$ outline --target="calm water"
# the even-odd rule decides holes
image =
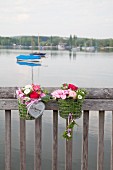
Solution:
[[[33,78],[33,82],[41,85],[42,86],[59,86],[65,82],[69,83],[73,83],[81,87],[113,87],[113,53],[80,53],[74,54],[67,51],[47,51],[47,57],[43,58],[41,62],[42,66],[38,67],[22,66],[16,63],[16,56],[23,54],[29,54],[31,51],[9,50],[0,50],[0,86],[23,86],[27,84],[31,84]],[[51,111],[45,111],[43,117],[43,131],[42,136],[43,140],[42,149],[42,158],[43,162],[42,170],[51,170],[52,144],[52,131],[51,127],[52,121],[52,116]],[[90,117],[89,142],[89,170],[95,170],[97,161],[96,162],[97,157],[96,153],[97,147],[98,125],[98,116],[97,112],[93,112]],[[18,112],[13,110],[12,115],[12,170],[19,170],[19,129]],[[73,141],[74,145],[73,152],[73,170],[75,169],[80,170],[81,158],[80,159],[81,151],[82,127],[82,117],[76,122],[80,125],[74,129],[74,137]],[[27,142],[27,170],[33,170],[34,139],[34,121],[27,121],[27,130],[26,134]],[[105,157],[104,170],[109,170],[110,158],[110,150],[111,128],[111,112],[106,112],[105,134]],[[61,135],[65,128],[65,120],[59,117],[59,151],[58,149],[59,158],[58,162],[59,166],[59,170],[64,170],[65,155],[64,140]],[[0,170],[4,169],[4,112],[0,110]]]

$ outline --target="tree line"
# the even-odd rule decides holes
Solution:
[[[59,43],[63,43],[67,46],[71,48],[74,47],[81,47],[86,46],[84,47],[92,46],[99,47],[97,48],[104,47],[113,47],[113,40],[112,38],[106,39],[101,39],[85,38],[81,38],[74,35],[75,36],[70,35],[69,37],[50,36],[39,36],[41,37],[35,36],[20,36],[8,37],[4,37],[0,36],[0,46],[11,46],[15,45],[28,46],[58,46]]]

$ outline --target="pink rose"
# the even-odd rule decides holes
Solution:
[[[69,90],[69,97],[73,97],[71,98],[76,99],[77,94],[76,93],[75,91]]]

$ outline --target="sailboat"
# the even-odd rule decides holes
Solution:
[[[44,53],[40,52],[40,44],[39,35],[38,38],[38,46],[39,52],[33,52],[29,54],[31,55],[38,56],[45,57],[46,53]]]

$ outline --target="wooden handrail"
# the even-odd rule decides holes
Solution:
[[[86,97],[86,99],[113,99],[113,88],[85,88],[88,93]],[[16,90],[19,88],[17,87],[0,87],[0,99],[15,99],[16,97]],[[51,93],[52,91],[61,88],[59,87],[42,87],[47,90]]]
[[[113,99],[85,99],[85,100],[82,107],[83,111],[84,110],[100,111],[98,110],[112,111],[113,109]],[[18,110],[18,106],[17,99],[0,99],[0,110]],[[45,110],[58,110],[58,103],[56,101],[52,101],[47,103],[46,102],[46,106]]]
[[[89,122],[89,117],[90,111],[98,111],[99,115],[99,123],[98,136],[97,157],[97,170],[103,170],[104,162],[104,123],[105,111],[112,111],[112,118],[111,151],[111,170],[113,170],[113,88],[87,88],[85,89],[89,92],[88,93],[82,107],[83,111],[83,134],[82,141],[81,170],[88,170],[88,144]],[[16,92],[17,87],[0,87],[0,110],[5,110],[5,170],[11,170],[11,110],[18,110],[18,105],[16,97]],[[53,131],[52,162],[52,170],[58,170],[58,116],[58,103],[55,101],[51,101],[47,103],[46,104],[46,110],[53,110]],[[35,131],[34,162],[34,170],[41,170],[41,149],[42,137],[41,139],[42,131],[42,117],[39,117],[41,118],[35,120]],[[20,170],[26,170],[26,121],[21,119],[20,120]],[[65,170],[72,170],[72,149],[73,143],[71,139],[70,141],[66,141],[66,148],[65,161],[66,159],[65,166]],[[49,92],[59,88],[54,88],[48,87]]]

